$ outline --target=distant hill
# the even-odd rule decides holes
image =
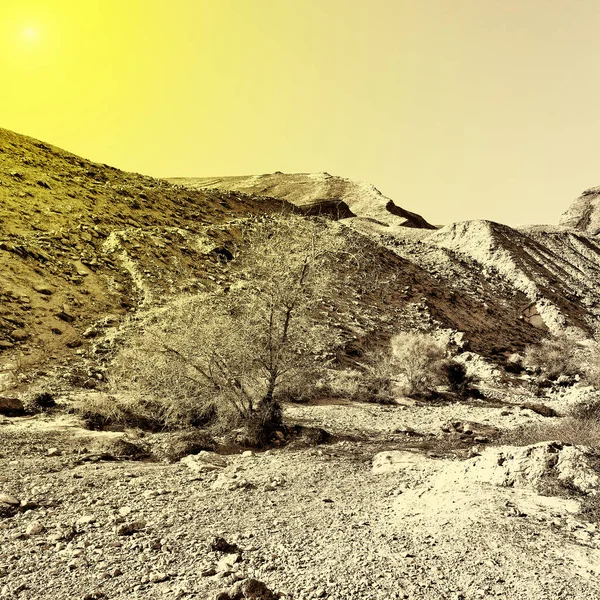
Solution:
[[[407,227],[429,229],[436,229],[422,217],[399,206],[370,183],[334,176],[324,172],[286,174],[277,172],[272,174],[236,177],[190,178],[170,178],[170,182],[186,186],[192,189],[207,189],[214,188],[283,199],[301,208],[307,214],[325,214],[338,218],[350,218],[355,217],[373,220],[387,227]]]
[[[579,230],[594,235],[600,235],[600,187],[594,187],[585,190],[581,196],[574,201],[561,217],[560,224],[562,227]]]

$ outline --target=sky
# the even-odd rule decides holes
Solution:
[[[600,5],[599,0],[167,0],[2,0],[0,7],[0,126],[53,144],[95,161],[154,176],[210,176],[321,171],[370,182],[401,206],[437,224],[470,219],[488,219],[509,224],[552,223],[584,189],[600,184]]]

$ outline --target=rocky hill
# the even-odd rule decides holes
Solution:
[[[274,175],[185,181],[185,186],[130,173],[91,162],[44,143],[0,129],[0,346],[3,362],[21,371],[86,355],[93,363],[103,352],[97,341],[115,334],[124,315],[153,306],[178,293],[222,288],[228,285],[228,261],[234,257],[241,222],[250,215],[299,209],[310,215],[322,211],[339,222],[363,256],[364,286],[328,307],[331,323],[343,331],[350,355],[368,344],[403,330],[445,330],[456,333],[474,350],[488,356],[505,357],[551,331],[556,333],[572,326],[586,336],[597,330],[599,313],[600,245],[589,233],[535,228],[520,230],[482,220],[453,224],[436,231],[425,220],[396,206],[370,185],[327,175]]]
[[[210,288],[219,284],[222,263],[233,240],[232,226],[240,219],[254,214],[287,209],[283,201],[264,199],[259,201],[240,193],[185,190],[162,181],[91,162],[42,142],[0,129],[0,350],[3,363],[18,364],[20,369],[49,362],[60,362],[80,352],[80,348],[99,333],[118,324],[124,314],[176,292]]]
[[[579,600],[600,597],[600,546],[599,393],[571,376],[558,377],[551,388],[542,388],[533,369],[524,373],[510,355],[550,334],[570,329],[583,337],[599,332],[600,244],[590,218],[567,228],[535,227],[517,229],[487,221],[458,222],[437,230],[421,218],[398,207],[371,186],[322,174],[166,182],[91,162],[35,140],[0,129],[0,575],[0,598],[61,600],[199,598],[230,600],[474,599]],[[351,374],[366,347],[376,347],[399,331],[425,331],[449,341],[465,369],[481,378],[475,393],[441,390],[433,399],[396,397],[388,404],[358,402],[349,391],[283,404],[283,420],[265,452],[244,447],[243,427],[150,432],[138,421],[123,431],[89,419],[101,409],[114,411],[119,394],[102,386],[107,360],[148,314],[160,319],[174,296],[205,291],[224,292],[247,282],[233,277],[243,251],[245,223],[297,211],[331,217],[318,221],[325,231],[347,239],[345,256],[359,271],[352,284],[318,301],[319,317],[339,334],[336,377]],[[148,360],[141,353],[122,365],[129,378],[132,361]],[[195,353],[198,343],[185,328],[183,337]],[[139,394],[133,400],[144,406],[149,397]]]
[[[215,188],[194,189],[96,164],[47,144],[0,129],[0,348],[4,381],[14,385],[13,373],[78,360],[85,355],[88,366],[82,379],[93,385],[94,366],[104,352],[100,341],[115,335],[124,316],[160,303],[177,293],[222,288],[228,285],[227,265],[239,240],[239,225],[247,216],[295,209],[285,199]],[[332,323],[343,331],[350,355],[365,345],[404,329],[460,331],[476,351],[509,353],[538,338],[541,332],[519,317],[528,297],[495,274],[484,276],[473,261],[457,260],[447,250],[435,249],[436,255],[423,258],[426,245],[394,234],[398,231],[430,232],[424,219],[393,206],[372,187],[323,175],[311,181],[317,186],[310,197],[342,198],[350,209],[360,215],[377,215],[395,224],[387,228],[368,219],[343,218],[339,223],[362,252],[365,286],[327,308]],[[295,186],[288,181],[285,188],[291,193]],[[276,192],[276,188],[261,188],[261,192]],[[306,206],[293,193],[290,199]],[[341,192],[334,194],[336,180]]]
[[[576,199],[560,219],[560,225],[565,228],[574,229],[593,235],[598,235],[600,232],[600,187],[593,187],[584,191],[580,197]]]
[[[319,214],[332,216],[336,218],[350,218],[355,217],[372,220],[386,227],[406,227],[434,229],[424,218],[399,206],[392,200],[384,195],[370,183],[334,176],[324,172],[286,174],[278,173],[242,177],[190,178],[173,178],[168,181],[194,189],[209,189],[214,188],[283,199],[303,209],[306,214]]]
[[[528,309],[529,318],[536,317],[536,322],[544,324],[552,333],[557,334],[570,327],[578,328],[585,336],[598,331],[600,312],[600,240],[586,233],[545,228],[514,229],[504,225],[487,221],[469,221],[449,225],[434,233],[426,241],[470,257],[478,262],[488,272],[495,271],[517,290],[525,294],[532,304]]]

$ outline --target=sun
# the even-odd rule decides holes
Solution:
[[[23,29],[22,35],[23,33],[23,39],[27,42],[31,43],[36,42],[39,38],[40,34],[37,28],[33,26],[28,26]]]

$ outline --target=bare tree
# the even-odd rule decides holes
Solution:
[[[343,264],[351,264],[353,259],[347,249],[345,237],[335,225],[319,220],[307,220],[297,216],[256,221],[245,229],[243,245],[231,265],[232,283],[228,290],[217,294],[191,296],[179,299],[145,321],[142,332],[131,339],[115,360],[111,381],[114,390],[126,397],[146,403],[145,410],[153,412],[166,427],[201,424],[214,414],[229,423],[233,420],[253,425],[263,436],[268,436],[281,422],[277,393],[280,388],[304,377],[326,359],[339,340],[339,333],[327,323],[323,301],[339,291],[352,271]]]

